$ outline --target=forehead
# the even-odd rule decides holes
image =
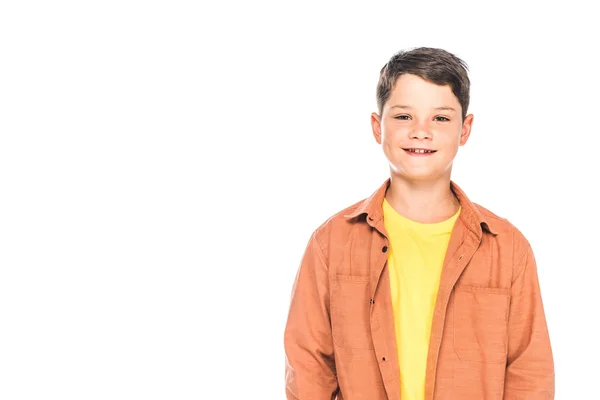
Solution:
[[[418,76],[411,74],[402,74],[396,81],[390,95],[390,104],[400,102],[404,104],[409,104],[415,106],[426,106],[431,104],[449,106],[455,106],[459,104],[458,100],[452,91],[450,85],[441,86],[425,80]]]

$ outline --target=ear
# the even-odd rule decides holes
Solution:
[[[470,114],[466,116],[464,121],[463,121],[460,139],[460,146],[463,146],[467,141],[470,136],[474,115]]]
[[[377,113],[373,112],[371,115],[371,123],[373,134],[375,139],[378,144],[381,144],[381,118]]]

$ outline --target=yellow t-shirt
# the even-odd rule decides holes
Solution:
[[[427,359],[432,318],[437,296],[442,268],[447,247],[454,224],[459,215],[461,208],[450,218],[442,222],[428,224],[416,222],[397,213],[384,198],[383,203],[384,224],[389,237],[390,245],[388,256],[388,263],[400,372],[401,396],[402,400],[423,400],[424,396]]]

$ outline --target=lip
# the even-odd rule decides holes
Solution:
[[[419,153],[408,151],[407,149],[403,149],[409,156],[416,157],[426,157],[431,156],[437,152],[438,151],[435,151],[431,153]],[[430,149],[426,149],[424,150],[428,150]]]

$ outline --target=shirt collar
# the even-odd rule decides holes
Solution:
[[[457,198],[461,206],[461,212],[459,216],[470,230],[474,232],[481,238],[482,232],[482,228],[484,228],[493,235],[498,235],[497,231],[491,226],[489,222],[474,203],[472,203],[464,192],[454,181],[450,180],[450,186]],[[377,224],[383,217],[382,203],[387,189],[391,182],[391,178],[387,178],[383,184],[370,196],[359,203],[353,212],[344,215],[345,218],[352,219],[364,214],[373,224]]]

